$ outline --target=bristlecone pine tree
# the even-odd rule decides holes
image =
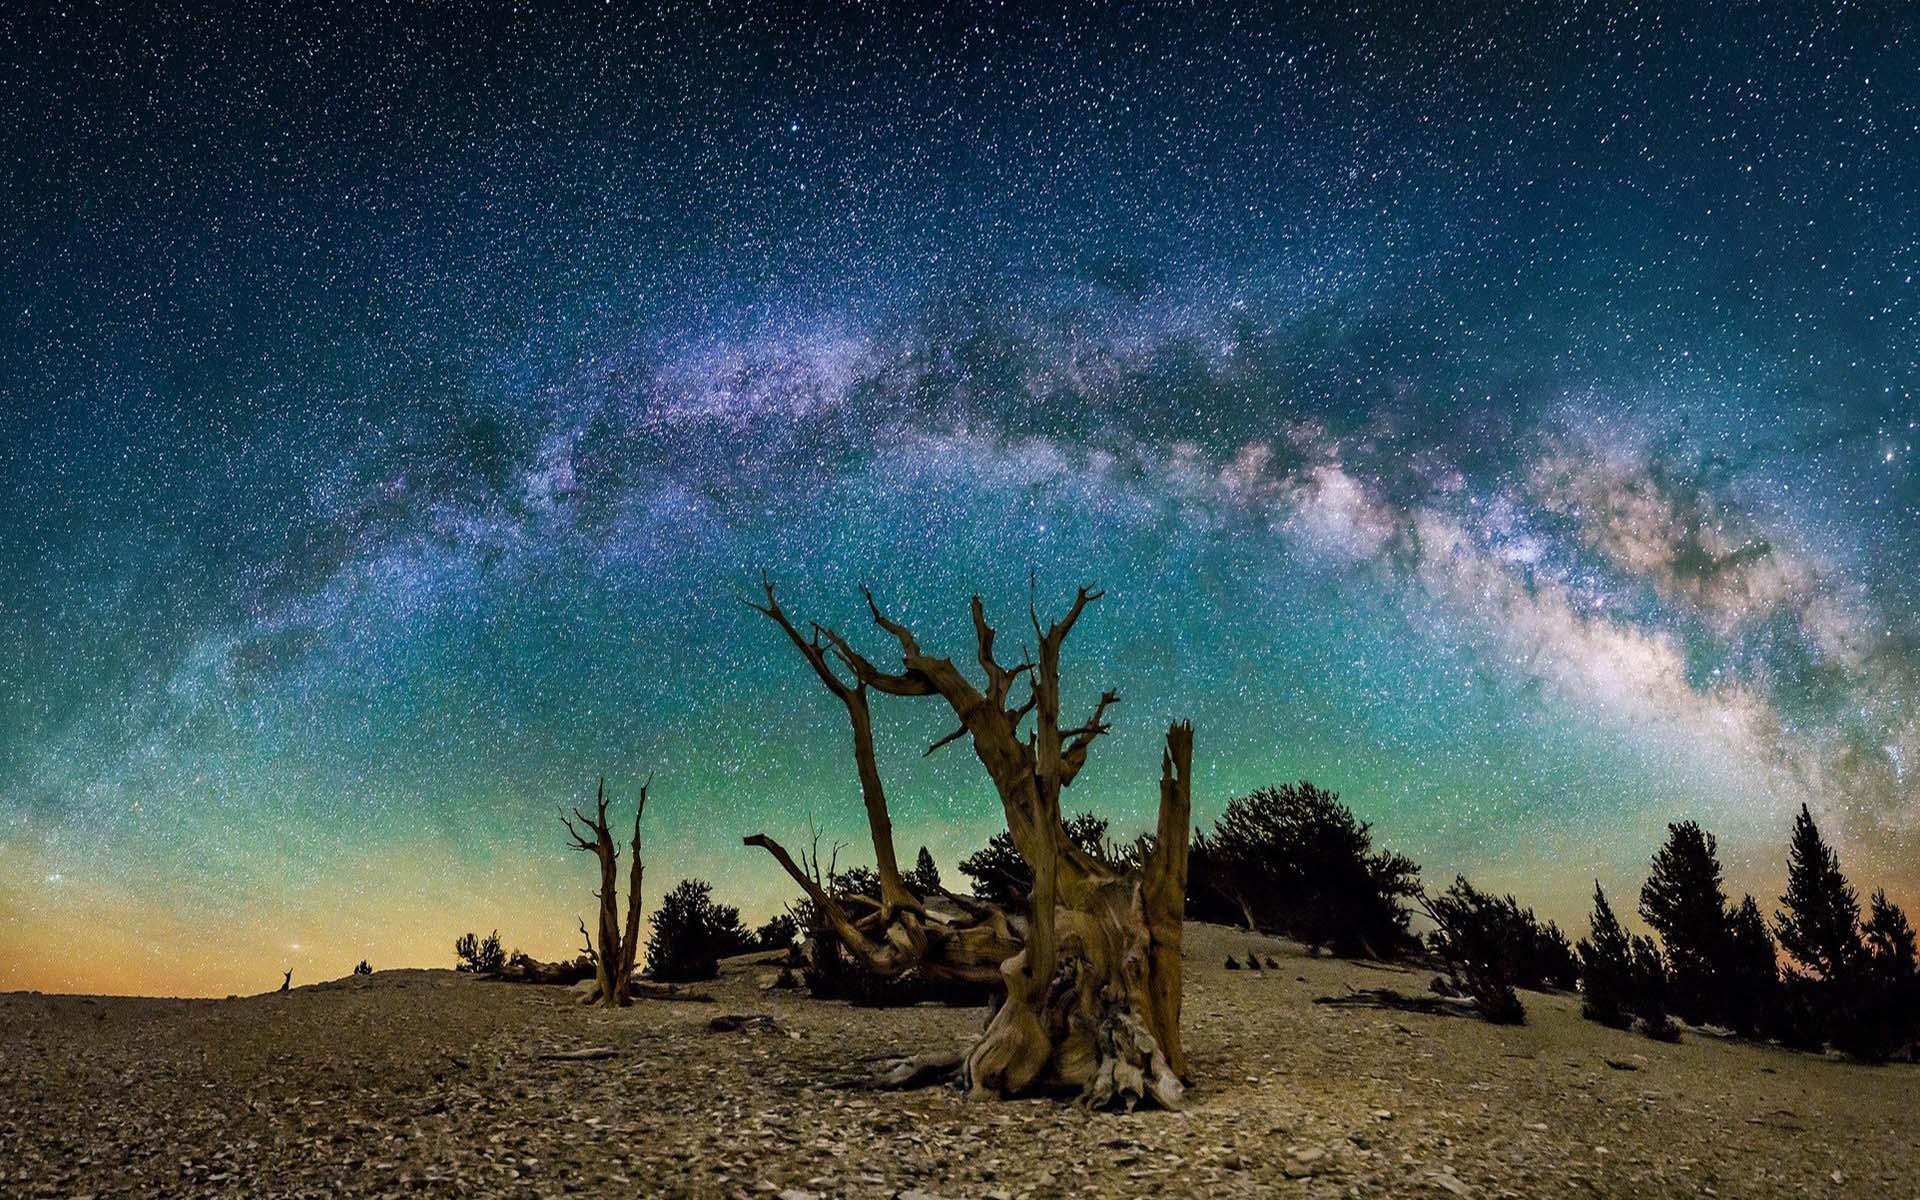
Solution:
[[[917,895],[923,897],[933,896],[942,890],[942,880],[936,863],[927,847],[922,846],[919,850],[914,869],[906,877],[907,886]]]
[[[1005,830],[992,834],[985,846],[959,863],[960,872],[972,879],[972,893],[978,899],[1011,910],[1023,912],[1034,883],[1032,871]],[[1106,843],[1110,825],[1107,819],[1090,812],[1081,812],[1064,818],[1063,826],[1068,841],[1098,861],[1111,862]]]
[[[1632,1025],[1633,974],[1632,949],[1627,935],[1614,913],[1600,884],[1596,880],[1590,937],[1578,943],[1578,955],[1581,965],[1582,1013],[1586,1018],[1615,1028],[1624,1029]]]
[[[1728,915],[1715,837],[1692,821],[1668,824],[1669,837],[1653,857],[1649,876],[1641,891],[1639,910],[1643,919],[1660,935],[1667,969],[1668,1002],[1672,1010],[1689,1022],[1702,1023],[1721,1017],[1724,986],[1716,976],[1726,954]]]
[[[868,972],[891,979],[913,969],[932,981],[998,988],[989,1024],[958,1065],[974,1095],[1004,1095],[1054,1089],[1075,1090],[1088,1106],[1179,1105],[1190,1070],[1180,1038],[1181,944],[1190,830],[1191,725],[1174,723],[1165,735],[1155,847],[1135,869],[1111,867],[1073,844],[1062,827],[1061,794],[1083,768],[1117,695],[1104,693],[1087,721],[1062,727],[1060,652],[1074,624],[1100,593],[1082,587],[1065,617],[1044,627],[1034,602],[1028,606],[1038,651],[1035,660],[1003,666],[979,596],[971,601],[975,656],[984,679],[977,685],[948,658],[927,653],[909,628],[887,616],[866,592],[871,619],[899,645],[901,669],[883,671],[833,629],[816,623],[804,634],[779,606],[771,583],[763,580],[765,603],[752,606],[778,625],[847,714],[880,885],[879,901],[855,921],[841,902],[763,833],[744,840],[767,850],[802,888],[851,956]],[[873,694],[941,698],[960,723],[926,752],[965,738],[997,790],[1011,840],[1033,872],[1028,912],[1023,920],[992,904],[946,896],[938,907],[911,893],[897,864],[889,811],[876,759],[869,704]],[[895,1079],[924,1078],[937,1055],[902,1061]],[[1024,738],[1019,727],[1031,715],[1033,728]],[[1023,682],[1025,699],[1010,698]]]
[[[1776,933],[1780,947],[1802,966],[1832,985],[1845,979],[1861,953],[1858,894],[1842,873],[1836,853],[1826,844],[1804,803],[1794,823],[1789,851],[1787,892],[1780,898],[1784,910],[1776,915]]]
[[[617,914],[617,868],[619,852],[612,838],[607,821],[608,803],[603,776],[596,791],[596,812],[591,818],[575,808],[571,815],[562,812],[561,819],[575,848],[596,855],[599,869],[597,948],[591,940],[585,949],[594,958],[596,989],[588,1001],[610,1007],[630,1004],[633,993],[632,980],[639,940],[643,864],[640,826],[651,780],[642,785],[637,802],[631,844],[627,907],[623,929]]]
[[[1635,935],[1630,942],[1630,956],[1633,981],[1633,1005],[1643,1033],[1656,1040],[1671,1042],[1680,1040],[1680,1031],[1669,1016],[1668,1003],[1669,980],[1667,968],[1659,947],[1650,938]]]
[[[1720,1010],[1723,1021],[1736,1032],[1749,1037],[1761,1032],[1779,1005],[1780,979],[1775,946],[1756,899],[1746,894],[1740,905],[1729,912],[1726,943],[1717,973],[1721,992]]]

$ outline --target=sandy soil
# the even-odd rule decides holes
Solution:
[[[229,1002],[0,996],[0,1196],[566,1195],[812,1197],[1294,1196],[1327,1197],[1771,1196],[1920,1197],[1920,1067],[1868,1067],[1694,1036],[1673,1047],[1580,1021],[1574,997],[1527,995],[1530,1024],[1506,1030],[1459,1018],[1314,1006],[1313,997],[1376,985],[1422,992],[1428,976],[1303,955],[1297,946],[1190,925],[1187,1034],[1199,1083],[1185,1112],[1089,1116],[1057,1101],[973,1102],[944,1088],[889,1096],[840,1086],[858,1056],[962,1044],[982,1019],[979,1009],[860,1010],[757,989],[758,968],[736,963],[714,988],[717,1005],[647,1002],[617,1013],[580,1009],[563,990],[493,983],[439,971],[395,971]],[[780,1028],[714,1034],[706,1022],[726,1012],[771,1014]],[[1227,973],[1222,959],[1258,945],[1281,969]],[[539,1053],[610,1045],[618,1056],[600,1061],[539,1061]]]

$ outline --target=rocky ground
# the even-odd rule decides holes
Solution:
[[[394,1195],[859,1197],[1278,1196],[1326,1197],[1793,1196],[1920,1197],[1920,1067],[1867,1067],[1697,1036],[1668,1046],[1580,1021],[1574,997],[1527,995],[1529,1025],[1502,1029],[1455,1017],[1314,1005],[1314,997],[1385,985],[1422,993],[1428,976],[1304,955],[1298,947],[1208,927],[1190,927],[1187,1032],[1198,1083],[1185,1112],[1089,1115],[1057,1101],[975,1102],[947,1089],[883,1095],[844,1087],[851,1065],[867,1054],[962,1045],[982,1019],[979,1009],[860,1010],[759,990],[755,965],[731,964],[710,1005],[648,1001],[621,1012],[579,1009],[564,990],[487,982],[444,971],[397,971],[227,1002],[0,995],[0,1195],[25,1197]],[[774,1023],[712,1033],[708,1021],[720,1013],[767,1014]],[[1226,972],[1222,960],[1258,947],[1279,969]],[[606,1047],[613,1057],[550,1061],[541,1054]]]

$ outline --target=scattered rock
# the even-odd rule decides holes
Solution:
[[[757,988],[779,964],[743,961],[702,985],[720,1004],[703,1010],[643,1000],[624,1010],[577,1009],[568,986],[504,986],[446,972],[382,972],[360,986],[223,1002],[0,996],[0,1093],[33,1096],[32,1111],[0,1105],[0,1196],[173,1195],[395,1196],[580,1195],[993,1200],[1173,1196],[1503,1200],[1508,1197],[1691,1194],[1751,1198],[1906,1194],[1913,1125],[1909,1066],[1847,1071],[1845,1087],[1813,1086],[1840,1073],[1814,1056],[1703,1038],[1673,1057],[1635,1057],[1636,1042],[1578,1017],[1578,996],[1539,996],[1542,1020],[1519,1033],[1458,1021],[1313,1007],[1310,996],[1393,983],[1417,996],[1426,974],[1322,957],[1308,986],[1227,977],[1220,965],[1244,933],[1189,926],[1187,1030],[1198,1083],[1187,1113],[1087,1114],[1059,1099],[972,1103],[951,1087],[883,1097],[872,1091],[874,1075],[940,1073],[979,1031],[980,1009],[862,1009]],[[1591,1068],[1604,1054],[1655,1078],[1637,1084]]]
[[[763,1014],[728,1014],[715,1017],[710,1020],[707,1027],[710,1032],[762,1031],[773,1032],[786,1032],[771,1016]]]
[[[1456,1197],[1469,1198],[1474,1194],[1471,1188],[1450,1171],[1442,1170],[1429,1173],[1426,1177],[1434,1186]]]
[[[609,1046],[600,1046],[572,1050],[543,1053],[537,1056],[540,1061],[588,1061],[614,1058],[618,1056],[618,1050]]]

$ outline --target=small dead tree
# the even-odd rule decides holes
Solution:
[[[1181,942],[1188,863],[1192,730],[1186,722],[1169,727],[1161,767],[1159,820],[1151,850],[1132,868],[1115,867],[1072,843],[1062,826],[1061,793],[1079,774],[1117,696],[1107,691],[1084,723],[1062,727],[1061,649],[1082,612],[1102,594],[1082,587],[1065,617],[1043,627],[1035,602],[1028,604],[1038,655],[1011,667],[1001,664],[980,597],[971,600],[975,653],[985,684],[976,685],[949,659],[924,652],[912,630],[884,614],[869,591],[864,595],[875,625],[898,643],[902,668],[883,671],[832,628],[815,623],[805,634],[780,607],[771,583],[763,578],[764,602],[750,605],[778,625],[849,717],[855,760],[874,850],[880,895],[856,917],[773,839],[759,833],[744,840],[768,851],[807,894],[823,920],[862,969],[888,979],[916,969],[933,981],[995,988],[997,1003],[985,1031],[964,1059],[963,1076],[975,1094],[1009,1095],[1049,1089],[1072,1089],[1090,1106],[1153,1104],[1177,1108],[1190,1072],[1180,1038]],[[871,694],[942,698],[958,719],[958,728],[929,746],[927,754],[966,738],[997,790],[1013,844],[1032,869],[1033,883],[1025,916],[943,891],[939,907],[915,895],[902,878],[872,735]]]
[[[640,827],[651,779],[642,785],[637,802],[631,843],[627,902],[624,929],[617,918],[617,872],[619,851],[612,838],[607,819],[608,803],[603,776],[596,791],[596,812],[591,818],[577,808],[560,816],[575,849],[595,854],[599,868],[597,948],[582,919],[581,926],[586,952],[595,964],[596,989],[590,1001],[609,1007],[630,1004],[633,993],[633,974],[639,937],[641,899],[644,868]]]

